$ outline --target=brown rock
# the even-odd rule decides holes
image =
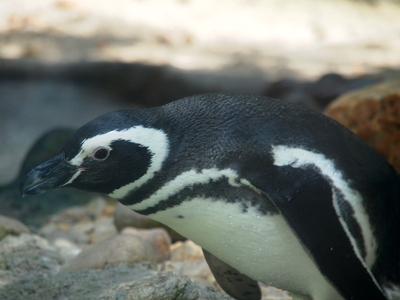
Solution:
[[[204,257],[201,247],[189,240],[175,243],[171,246],[171,259],[162,266],[163,270],[176,272],[191,277],[195,283],[207,284],[212,286],[222,291],[219,287]]]
[[[162,262],[170,258],[170,251],[171,239],[166,230],[162,228],[146,229],[138,229],[131,227],[125,227],[121,233],[124,234],[133,234],[140,237],[149,242],[152,247],[154,252],[157,256],[157,263]]]
[[[12,218],[0,215],[0,239],[4,237],[9,234],[16,235],[18,235],[22,233],[30,233],[30,230],[24,224],[17,220]]]
[[[163,228],[167,231],[171,238],[172,242],[186,240],[186,238],[182,236],[178,233],[167,226],[163,224],[153,220],[145,216],[139,214],[133,211],[129,208],[117,202],[114,218],[114,222],[116,227],[119,231],[126,227],[133,227],[146,229],[153,228]]]
[[[205,261],[204,254],[203,256],[202,248],[193,242],[189,240],[187,241],[174,243],[171,247],[171,261],[178,262],[182,261],[189,262],[201,262]]]
[[[350,129],[379,153],[390,163],[394,166],[396,170],[400,173],[400,80],[387,82],[344,94],[328,106],[324,113]]]
[[[156,257],[150,245],[143,239],[134,235],[128,234],[121,234],[107,239],[93,245],[80,253],[73,259],[67,262],[61,269],[61,271],[74,271],[86,269],[95,269],[104,268],[106,265],[120,263],[136,263],[144,261],[148,261],[155,265]]]

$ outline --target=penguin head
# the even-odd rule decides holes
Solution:
[[[164,131],[149,126],[149,117],[138,110],[136,114],[132,111],[117,111],[101,116],[78,129],[69,139],[61,153],[52,159],[43,163],[30,171],[21,184],[21,194],[26,195],[36,195],[58,187],[73,187],[83,190],[104,193],[121,200],[131,191],[146,183],[160,170],[168,154],[169,147],[168,138]]]

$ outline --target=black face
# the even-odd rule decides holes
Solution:
[[[80,174],[70,184],[66,185],[84,190],[110,194],[115,190],[135,181],[145,174],[150,166],[152,154],[147,148],[141,145],[124,140],[118,140],[111,143],[111,149],[99,147],[93,151],[93,153],[85,158],[80,166],[82,170]]]
[[[141,145],[124,140],[117,140],[111,143],[110,147],[99,147],[83,159],[82,163],[78,165],[72,165],[63,152],[51,160],[44,163],[32,170],[21,184],[21,191],[23,195],[34,195],[43,193],[50,189],[62,186],[68,186],[83,190],[107,194],[111,194],[115,190],[135,181],[144,175],[147,171],[151,163],[152,154],[147,148]]]
[[[109,147],[97,147],[92,152],[87,154],[79,165],[76,165],[68,159],[68,153],[64,152],[57,156],[53,159],[42,164],[31,171],[21,185],[21,190],[23,195],[35,195],[60,186],[69,186],[83,190],[109,194],[122,187],[135,181],[145,175],[151,163],[152,154],[147,148],[139,144],[124,140],[116,140],[111,143]]]
[[[116,111],[101,116],[79,128],[68,140],[61,154],[33,169],[21,184],[21,191],[23,195],[36,195],[51,189],[63,186],[69,186],[84,190],[109,194],[122,187],[134,182],[147,173],[152,159],[152,152],[145,146],[117,136],[103,136],[111,132],[121,132],[149,122],[150,114],[143,110],[135,111]],[[85,148],[84,143],[93,139],[99,139],[97,147],[95,140],[89,148]]]

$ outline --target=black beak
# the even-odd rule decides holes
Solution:
[[[37,195],[45,192],[52,189],[65,185],[74,175],[78,171],[78,167],[72,165],[66,162],[61,154],[52,159],[38,166],[30,171],[25,178],[21,183],[20,190],[23,197],[27,195]]]

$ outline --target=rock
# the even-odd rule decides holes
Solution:
[[[23,233],[30,233],[30,231],[24,224],[19,221],[15,219],[0,215],[0,240],[4,237],[9,234],[17,235]]]
[[[160,263],[170,258],[170,251],[171,239],[166,230],[162,228],[146,229],[138,229],[131,227],[125,227],[121,233],[124,234],[133,234],[140,237],[149,242],[153,249],[153,250],[157,257],[156,262]]]
[[[191,281],[189,277],[170,272],[166,272],[143,278],[137,280],[123,283],[108,290],[100,296],[100,300],[115,300],[120,299],[141,300],[139,299],[148,300],[160,300],[165,299],[188,300],[193,300],[198,299],[198,290],[195,284]]]
[[[121,263],[135,263],[144,261],[148,261],[155,264],[156,256],[148,242],[141,238],[130,234],[119,234],[119,235],[109,238],[93,245],[80,253],[73,259],[67,262],[61,269],[61,271],[74,271],[88,269],[94,269],[103,268],[107,265]]]
[[[345,94],[329,105],[325,112],[329,116],[350,129],[379,153],[400,172],[400,80],[395,80],[376,85],[366,88],[351,92]]]
[[[100,242],[101,241],[117,234],[117,230],[114,224],[113,217],[115,203],[114,201],[110,202],[104,198],[97,197],[86,206],[72,207],[65,210],[56,215],[52,216],[44,226],[39,230],[39,234],[45,237],[50,241],[53,241],[60,238],[66,238],[80,245]]]
[[[42,276],[46,277],[54,275],[59,271],[61,261],[57,249],[49,244],[46,240],[39,236],[24,233],[19,236],[8,235],[0,241],[0,286],[9,284],[18,279],[25,279],[34,276]],[[0,299],[6,299],[1,297],[0,297]]]
[[[86,209],[89,214],[93,217],[106,216],[110,217],[114,215],[117,201],[114,199],[110,198],[106,196],[100,196],[92,200],[86,205]]]
[[[97,269],[74,270],[57,273],[60,267],[60,259],[57,248],[51,245],[39,235],[22,234],[18,236],[9,235],[0,241],[0,299],[8,300],[21,299],[33,300],[72,299],[88,300],[99,299],[211,299],[232,299],[210,287],[193,283],[188,277],[170,272],[157,273],[150,262],[133,263],[115,263],[106,265],[101,270]],[[69,240],[55,240],[55,244],[61,249],[73,245]],[[141,239],[133,235],[126,235],[125,243],[131,243],[133,239]],[[120,243],[116,242],[114,246],[114,251],[119,254]],[[92,246],[93,248],[108,241],[104,241]],[[110,243],[115,242],[116,238],[110,239]],[[97,251],[90,253],[95,256]],[[136,242],[131,247],[135,248]],[[89,260],[93,258],[89,256]]]
[[[104,240],[110,237],[117,235],[117,230],[114,224],[114,218],[112,217],[101,217],[103,218],[98,218],[94,223],[94,229],[92,233],[90,235],[90,240],[91,244],[94,244]]]
[[[89,244],[91,240],[90,235],[94,230],[95,225],[93,221],[89,221],[85,220],[85,221],[72,225],[67,235],[72,241],[74,241],[79,244]]]
[[[59,238],[60,239],[56,239],[53,243],[53,245],[59,249],[60,256],[62,263],[66,263],[68,261],[76,257],[76,256],[83,250],[74,243],[67,239]]]
[[[82,227],[86,226],[85,230],[89,226],[94,227],[92,218],[90,217],[85,208],[86,207],[72,207],[65,210],[56,215],[52,216],[44,226],[40,229],[38,233],[52,242],[60,238],[70,239],[78,244],[86,244],[90,243],[89,232],[82,231]],[[85,224],[80,226],[77,224]]]
[[[177,242],[171,246],[171,259],[163,264],[161,270],[173,271],[188,276],[193,279],[194,282],[203,284],[207,284],[212,286],[222,291],[222,290],[218,285],[204,257],[201,247],[193,242],[189,240],[184,242]]]
[[[9,300],[21,299],[30,300],[74,299],[85,300],[89,300],[98,299],[103,292],[117,284],[143,277],[156,274],[153,266],[148,263],[140,263],[136,264],[120,264],[110,265],[100,270],[87,270],[63,272],[50,276],[33,276],[19,280],[10,281],[6,284],[0,284],[0,299]]]
[[[139,214],[133,211],[129,208],[117,202],[114,218],[114,222],[117,229],[119,231],[126,227],[133,227],[146,229],[153,228],[163,228],[167,231],[171,238],[172,242],[186,240],[186,238],[182,236],[178,233],[167,226],[163,224],[153,220],[145,216]]]
[[[161,270],[172,271],[189,277],[196,283],[206,284],[214,287],[222,291],[222,289],[218,287],[218,285],[206,261],[196,262],[182,262],[166,261],[164,265],[162,266]]]
[[[76,257],[76,256],[82,252],[82,251],[83,250],[76,246],[65,246],[60,249],[60,258],[62,263],[64,264],[70,261]]]
[[[142,278],[138,280],[123,283],[104,292],[100,297],[101,300],[115,300],[119,299],[134,300],[168,300],[166,299],[183,300],[211,299],[230,300],[232,299],[228,295],[219,293],[211,287],[205,287],[194,284],[189,277],[171,272],[165,272]]]
[[[273,299],[286,300],[292,300],[292,298],[289,292],[270,286],[266,285],[267,284],[260,283],[260,287],[262,292],[263,297],[262,299],[268,300]]]
[[[0,299],[9,300],[19,299],[34,300],[73,299],[85,300],[102,299],[155,299],[159,300],[164,299],[233,300],[230,297],[217,291],[211,287],[192,283],[186,276],[174,274],[170,272],[158,274],[149,262],[134,264],[115,264],[106,266],[104,269],[98,270],[65,271],[52,276],[33,276],[20,280],[10,281],[6,283],[0,281]],[[132,292],[142,298],[131,298],[129,293]],[[140,289],[131,291],[130,285]],[[144,298],[147,294],[151,296],[148,298]],[[163,295],[173,295],[167,298]],[[151,298],[152,295],[158,298]]]
[[[189,240],[187,241],[174,243],[171,247],[171,261],[178,262],[184,261],[187,262],[201,262],[205,261],[204,255],[203,254],[202,249],[200,246]]]

